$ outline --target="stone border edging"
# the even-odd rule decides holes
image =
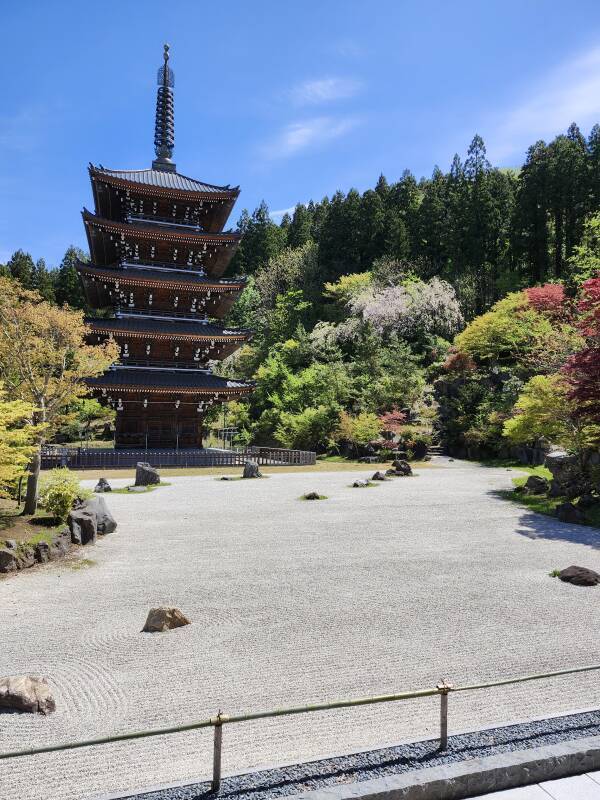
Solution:
[[[600,769],[600,737],[590,737],[532,749],[498,754],[479,759],[474,759],[336,787],[331,787],[305,792],[302,796],[303,800],[348,800],[358,798],[362,800],[460,800],[479,795],[538,783],[543,781],[566,777]]]
[[[577,775],[600,769],[600,735],[567,741],[530,749],[501,753],[478,759],[471,759],[353,783],[320,788],[287,796],[306,800],[462,800],[482,794],[530,785],[549,780]],[[195,781],[187,780],[185,782],[144,788],[140,790],[90,796],[87,800],[124,800],[153,792],[190,786]]]

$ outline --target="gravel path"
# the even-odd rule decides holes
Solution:
[[[0,580],[0,675],[27,672],[46,675],[54,686],[59,710],[49,717],[0,714],[0,747],[2,751],[202,719],[221,709],[229,713],[422,687],[444,678],[456,683],[598,662],[599,589],[578,588],[547,577],[550,570],[574,563],[600,570],[600,531],[555,522],[500,499],[493,492],[510,486],[510,472],[439,460],[414,478],[398,479],[369,490],[348,488],[354,477],[369,473],[281,473],[260,481],[220,482],[211,477],[172,478],[172,485],[141,496],[113,495],[108,500],[120,529],[81,554],[95,563],[87,568],[51,565]],[[212,742],[209,732],[200,732],[0,762],[1,800],[80,800],[102,792],[127,790],[196,778],[209,772]],[[437,697],[420,700],[230,726],[224,733],[224,770],[231,773],[267,764],[288,763],[435,735],[439,710]],[[463,730],[600,705],[600,685],[592,674],[497,689],[492,697],[482,692],[450,697],[451,729]],[[160,604],[178,605],[195,623],[164,635],[140,634],[148,608]],[[296,498],[313,488],[330,499],[304,503]]]
[[[600,711],[594,711],[458,735],[449,737],[447,751],[439,752],[437,740],[429,740],[352,754],[229,777],[223,780],[219,794],[221,798],[235,800],[272,800],[309,791],[364,781],[505,753],[533,748],[600,735]],[[130,795],[120,800],[200,800],[210,793],[210,781]],[[599,785],[594,798],[600,793]],[[486,795],[489,800],[495,796]]]

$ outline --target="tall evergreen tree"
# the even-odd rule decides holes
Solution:
[[[290,247],[295,248],[300,247],[307,243],[312,237],[312,226],[314,211],[314,204],[311,203],[308,207],[302,204],[296,205],[288,231],[287,243]]]
[[[60,305],[67,304],[73,308],[80,309],[86,309],[86,302],[81,283],[76,268],[77,261],[88,261],[88,257],[86,253],[80,249],[74,246],[69,246],[58,268],[54,273],[54,289],[56,302]]]
[[[244,208],[236,229],[244,236],[228,269],[228,274],[252,274],[261,266],[268,263],[271,258],[279,254],[286,244],[286,232],[271,220],[267,204],[263,200],[253,213],[251,217]]]
[[[528,149],[525,163],[520,173],[515,209],[514,232],[515,254],[520,258],[523,282],[536,284],[545,281],[550,275],[549,231],[548,227],[549,211],[549,152],[546,143],[540,140]]]
[[[44,259],[41,258],[35,263],[33,275],[33,288],[38,291],[41,296],[47,301],[52,302],[55,300],[54,286],[52,277],[48,270]]]
[[[34,289],[34,275],[35,267],[34,262],[30,254],[18,249],[10,258],[6,266],[11,277],[19,281],[22,286],[27,289]]]
[[[590,133],[587,144],[588,160],[588,170],[589,176],[588,180],[589,190],[589,210],[593,213],[600,209],[600,125],[595,124]]]

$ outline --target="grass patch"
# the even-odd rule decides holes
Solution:
[[[26,544],[34,546],[41,542],[45,542],[51,544],[54,538],[56,530],[61,530],[62,526],[58,526],[54,529],[50,530],[41,531],[35,534],[27,540]]]
[[[87,569],[91,567],[96,565],[97,561],[87,558],[82,559],[65,560],[64,565],[70,569],[75,570],[80,570]]]
[[[548,516],[556,517],[556,507],[565,501],[565,497],[548,497],[544,495],[531,495],[515,494],[513,490],[502,490],[497,493],[502,498],[526,507],[535,512]]]
[[[522,467],[516,466],[515,470],[522,470],[527,472],[527,476],[512,479],[516,486],[524,485],[528,476],[532,475],[549,480],[553,477],[551,472],[546,466],[541,465],[536,467],[526,466]]]
[[[559,505],[567,501],[566,497],[550,497],[546,495],[535,495],[517,494],[512,490],[502,490],[497,493],[502,498],[518,504],[540,514],[556,518],[556,510]],[[587,521],[579,524],[589,527],[600,528],[600,505],[587,509],[583,509]],[[544,467],[535,467],[528,470],[535,470],[530,473],[546,478],[552,477],[550,472]],[[523,487],[528,477],[516,477],[511,480],[516,487]]]
[[[554,569],[549,573],[549,575],[550,577],[555,578],[559,576],[561,571],[562,570]]]
[[[139,495],[151,492],[163,486],[168,486],[172,485],[168,482],[162,482],[162,481],[158,484],[150,485],[143,487],[143,491],[135,490],[137,491],[129,491],[129,487],[124,487],[110,490],[111,492],[101,494],[121,494],[134,495],[139,494]]]
[[[6,539],[14,539],[17,543],[34,545],[42,541],[50,542],[56,533],[64,528],[64,524],[47,515],[46,510],[40,509],[33,515],[23,515],[19,509],[14,507],[14,504],[3,501],[0,505],[0,544]]]
[[[478,462],[481,466],[493,468],[504,468],[510,470],[525,472],[529,475],[534,475],[551,480],[552,474],[544,465],[535,466],[525,465],[510,459],[495,459],[493,460],[487,460]],[[522,480],[524,485],[527,477],[515,480]]]
[[[225,476],[221,475],[220,477],[216,477],[215,480],[220,481],[228,482],[235,481],[240,481],[244,480],[248,481],[259,480],[270,477],[269,475],[261,475],[254,478],[245,478],[241,475],[237,475],[233,476],[227,475]]]
[[[390,465],[390,461],[365,465],[355,460],[347,460],[334,456],[335,461],[324,460],[318,459],[315,465],[302,466],[298,465],[270,466],[259,466],[264,477],[275,474],[309,472],[344,472],[372,470],[377,471],[385,471]],[[165,477],[181,477],[188,476],[211,477],[223,475],[223,469],[225,465],[214,467],[184,467],[158,468]],[[107,479],[128,478],[133,481],[135,477],[135,468],[111,469],[101,471],[95,468],[88,470],[80,470],[75,473],[80,480],[93,480],[95,475],[101,475]],[[431,462],[410,462],[413,468],[425,468],[440,469],[440,465],[435,465]]]

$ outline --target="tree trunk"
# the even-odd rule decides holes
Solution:
[[[23,513],[31,515],[35,514],[37,508],[38,496],[38,486],[41,461],[41,452],[39,448],[32,458],[29,468],[29,473],[27,481],[27,486],[25,502]]]

